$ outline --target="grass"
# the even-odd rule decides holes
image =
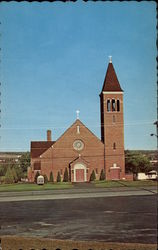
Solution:
[[[43,185],[39,185],[31,183],[23,183],[5,184],[0,184],[0,192],[25,191],[38,191],[47,190],[66,189],[73,188],[73,184],[69,182],[62,182],[58,183],[48,183]],[[129,187],[137,187],[152,186],[156,186],[158,182],[149,180],[141,181],[124,181],[120,180],[122,181],[94,181],[95,187],[115,188],[120,187],[124,187],[122,186]]]
[[[134,181],[124,181],[120,180],[122,181],[96,181],[92,183],[94,183],[96,187],[122,187],[122,186],[129,187],[137,187],[152,186],[157,186],[157,181],[148,180]]]
[[[72,188],[73,186],[72,184],[68,182],[69,183],[60,182],[62,183],[48,183],[43,185],[39,185],[31,183],[22,183],[6,184],[1,184],[0,187],[0,192],[4,192],[17,191],[35,191],[50,190],[61,189],[65,189]]]

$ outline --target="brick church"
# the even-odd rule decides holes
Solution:
[[[77,118],[75,122],[55,141],[52,140],[50,130],[47,131],[47,141],[31,141],[31,166],[28,170],[28,178],[30,182],[33,182],[37,171],[42,175],[46,174],[49,181],[51,170],[54,177],[55,182],[59,171],[62,181],[63,179],[65,169],[67,168],[69,175],[69,180],[72,182],[87,182],[90,180],[90,176],[93,170],[95,171],[96,179],[99,180],[102,169],[104,171],[106,180],[113,180],[126,179],[125,172],[124,140],[124,129],[123,106],[123,91],[120,85],[111,60],[110,59],[102,89],[100,95],[100,106],[101,128],[101,140],[96,136]]]

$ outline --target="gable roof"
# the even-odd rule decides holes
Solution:
[[[63,134],[52,144],[54,148],[58,145],[58,141],[59,143],[61,139],[62,141],[62,137],[63,139],[66,133],[67,134],[69,130],[75,126],[75,125],[79,125],[85,128],[91,135],[92,136],[102,145],[104,145],[102,141],[94,134],[78,119],[76,119],[76,120]],[[44,152],[39,155],[41,155],[46,153],[50,149],[51,145],[44,151],[42,151]]]
[[[80,125],[86,129],[86,131],[87,129],[89,133],[94,137],[102,144],[103,144],[101,140],[92,132],[78,119],[76,119],[74,123],[59,137],[55,142],[56,143],[67,133],[69,129],[70,129],[76,125]]]
[[[108,65],[107,71],[106,74],[104,81],[103,88],[102,87],[102,92],[105,91],[119,91],[123,92],[123,90],[122,90],[119,82],[114,68],[112,63],[110,62]]]
[[[38,157],[43,153],[55,143],[55,141],[32,141],[31,144],[31,158],[35,158]]]

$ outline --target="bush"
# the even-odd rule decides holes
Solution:
[[[90,177],[90,181],[94,181],[96,178],[95,171],[93,170]]]
[[[49,180],[50,182],[54,182],[54,179],[52,171],[50,172],[50,176]]]
[[[5,176],[0,176],[0,183],[5,183]]]
[[[44,182],[45,184],[48,183],[48,178],[46,174],[44,176]]]
[[[69,181],[69,177],[67,168],[65,168],[64,176],[63,181],[64,182],[68,182]]]
[[[57,182],[61,182],[61,178],[60,173],[59,171],[57,177]]]
[[[105,173],[103,169],[102,168],[100,176],[100,180],[105,180]]]
[[[37,179],[40,174],[39,171],[37,171],[35,177],[34,178],[34,182],[37,183]]]

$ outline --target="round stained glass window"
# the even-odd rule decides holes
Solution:
[[[73,144],[73,148],[78,151],[83,149],[84,147],[84,143],[80,140],[75,140]]]

